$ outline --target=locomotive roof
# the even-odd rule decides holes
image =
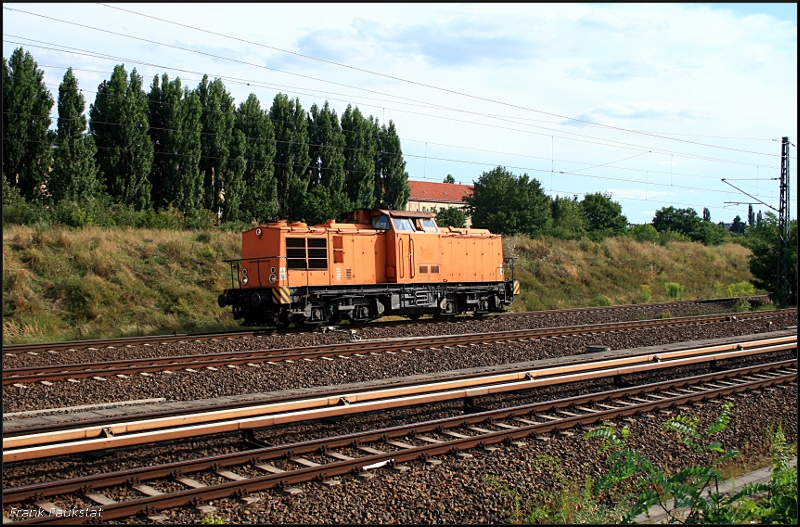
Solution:
[[[429,212],[408,211],[400,210],[390,210],[378,209],[379,213],[385,214],[391,217],[406,218],[433,218],[437,214]]]

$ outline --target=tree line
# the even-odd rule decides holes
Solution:
[[[72,220],[100,207],[115,207],[135,211],[167,210],[185,218],[214,218],[222,222],[261,222],[279,219],[319,223],[356,208],[404,209],[409,197],[408,176],[396,127],[391,120],[387,125],[349,105],[340,118],[328,103],[305,110],[299,100],[277,93],[270,108],[263,108],[255,93],[237,106],[220,79],[210,80],[206,74],[194,90],[165,74],[154,77],[148,93],[143,88],[143,79],[134,68],[129,74],[123,65],[116,65],[110,78],[99,85],[94,103],[85,115],[85,99],[71,68],[66,71],[58,91],[56,131],[51,130],[51,112],[55,101],[43,82],[44,74],[30,53],[18,47],[9,59],[3,58],[3,164],[4,204],[33,203],[64,209]]]

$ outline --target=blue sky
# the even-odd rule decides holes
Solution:
[[[97,88],[118,62],[139,70],[148,88],[154,75],[166,72],[194,88],[204,73],[221,78],[238,103],[254,92],[266,108],[279,91],[298,98],[305,109],[328,102],[340,115],[349,103],[384,122],[396,122],[411,180],[440,181],[448,174],[468,184],[496,165],[538,179],[550,196],[609,191],[632,223],[650,222],[655,210],[665,206],[709,208],[713,221],[731,221],[735,215],[746,216],[747,206],[727,203],[755,201],[722,182],[723,177],[775,208],[781,136],[797,142],[797,10],[795,4],[199,4],[4,4],[3,55],[7,58],[20,44],[35,56],[54,95],[67,67],[73,67],[89,104]],[[792,148],[792,218],[797,218],[796,149]],[[166,21],[179,21],[196,29],[177,26]]]

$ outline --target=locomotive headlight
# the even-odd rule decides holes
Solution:
[[[262,234],[262,230],[261,228],[257,228],[256,230],[256,234],[257,236],[261,236]]]
[[[275,284],[277,280],[277,277],[274,273],[270,275],[269,279],[270,283]]]
[[[241,271],[241,277],[240,281],[242,285],[246,285],[248,282],[248,278],[247,273],[248,275],[248,270],[244,267]]]

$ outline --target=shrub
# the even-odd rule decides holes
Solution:
[[[746,298],[739,298],[734,306],[734,312],[747,312],[751,311],[752,307]]]
[[[727,292],[729,297],[740,297],[751,296],[755,294],[755,289],[753,285],[747,282],[740,282],[735,284],[730,284],[727,288]]]
[[[648,303],[651,302],[652,298],[652,293],[651,289],[649,285],[642,285],[640,287],[641,289],[641,293],[642,299],[644,303]]]
[[[659,232],[659,238],[658,243],[663,246],[667,246],[671,242],[686,242],[691,241],[689,237],[683,233],[670,230],[667,230]]]
[[[628,228],[625,232],[626,235],[633,237],[636,241],[643,242],[656,242],[660,240],[658,231],[650,224],[642,224],[638,225],[634,225]]]
[[[665,287],[668,297],[676,300],[681,298],[684,291],[684,286],[682,286],[678,283],[672,282],[666,282]]]
[[[593,297],[591,305],[594,306],[611,306],[612,304],[611,300],[607,296],[600,294],[598,294]]]
[[[698,429],[699,419],[680,415],[670,418],[663,427],[663,431],[676,433],[679,439],[705,461],[700,464],[681,468],[672,474],[639,452],[625,445],[630,433],[626,425],[618,436],[614,424],[606,423],[587,433],[584,437],[600,439],[599,452],[610,452],[605,460],[610,470],[597,481],[596,498],[601,502],[632,504],[623,518],[623,523],[629,523],[640,514],[648,512],[651,506],[658,506],[668,513],[670,523],[703,524],[764,523],[797,524],[797,469],[788,469],[788,462],[794,451],[786,445],[782,430],[771,434],[773,474],[769,484],[748,484],[731,494],[721,493],[718,484],[721,475],[720,468],[740,453],[734,449],[724,451],[721,442],[711,439],[726,430],[732,419],[733,402],[725,402],[717,419],[704,432]],[[759,493],[767,493],[766,499],[753,498]],[[674,498],[672,509],[668,508],[668,498]]]

